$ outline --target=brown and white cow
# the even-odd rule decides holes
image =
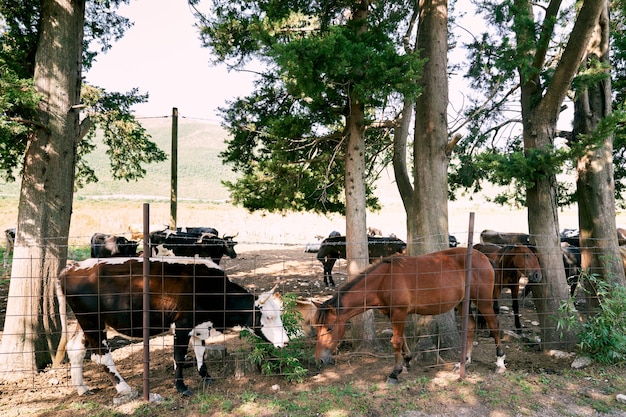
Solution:
[[[150,335],[162,334],[174,326],[174,341],[175,387],[182,395],[191,395],[191,391],[185,384],[183,378],[183,365],[190,340],[194,340],[194,349],[196,353],[198,335],[209,334],[214,330],[220,331],[237,326],[247,327],[276,346],[281,347],[289,342],[280,315],[280,307],[271,294],[262,294],[258,298],[230,280],[222,269],[209,260],[172,258],[162,260],[150,259],[149,271],[150,311]],[[129,337],[141,337],[143,333],[143,258],[119,258],[97,259],[91,258],[68,266],[61,272],[58,282],[58,295],[64,333],[57,354],[57,363],[64,355],[66,344],[71,366],[72,382],[80,395],[89,391],[83,380],[82,364],[87,348],[92,352],[92,358],[106,370],[120,395],[128,395],[133,392],[116,369],[106,340],[106,327],[110,328]],[[65,303],[71,307],[82,330],[68,341]],[[207,384],[213,382],[203,363],[199,368],[200,375]]]

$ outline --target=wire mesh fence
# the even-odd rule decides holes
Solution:
[[[323,265],[317,257],[317,242],[286,244],[240,240],[235,247],[238,256],[221,258],[219,267],[229,281],[238,284],[256,299],[273,288],[283,296],[292,294],[301,301],[293,308],[302,310],[300,324],[303,328],[301,364],[309,376],[320,372],[314,357],[315,345],[315,328],[310,327],[312,307],[309,301],[322,302],[341,292],[348,280],[348,262],[338,258],[332,270],[337,286],[329,287],[323,283]],[[292,371],[280,366],[266,367],[262,361],[281,361],[280,354],[263,356],[260,361],[254,356],[257,346],[253,338],[241,337],[241,331],[253,324],[242,323],[238,326],[216,329],[199,343],[200,356],[195,355],[193,339],[184,360],[185,380],[195,390],[207,389],[209,380],[220,382],[235,378],[285,378]],[[516,332],[510,292],[504,290],[500,302],[499,326],[511,366],[533,366],[533,359],[540,355],[539,350],[557,349],[561,346],[547,346],[542,338],[547,332],[557,332],[549,310],[538,313],[536,291],[526,294],[523,290],[528,284],[528,274],[521,274],[520,308],[522,329]],[[406,334],[407,346],[415,354],[414,365],[442,369],[459,361],[461,321],[453,314],[441,317],[409,316]],[[133,336],[141,335],[138,311],[129,312],[128,301],[134,285],[131,276],[141,274],[140,270],[120,272],[105,274],[124,277],[121,291],[108,294],[118,300],[121,309],[112,312],[128,325],[118,324],[117,333],[109,329],[107,341],[120,374],[134,388],[139,388],[143,377],[143,346],[140,341],[124,338],[118,333],[129,333]],[[363,358],[376,359],[382,381],[393,366],[394,354],[391,344],[394,324],[389,317],[391,308],[402,308],[392,302],[373,314],[373,332],[368,343],[363,343],[360,321],[350,323],[335,353],[336,361],[372,365]],[[168,320],[153,320],[160,324],[150,333],[163,333],[150,339],[149,374],[150,385],[174,391],[174,338]],[[42,389],[75,391],[71,376],[72,369],[66,361],[60,368],[48,368],[13,385],[2,385],[2,391],[30,389]],[[0,315],[5,332],[1,338],[7,338],[5,322],[20,318],[24,312],[12,313],[6,308],[9,286],[28,287],[32,277],[10,276],[10,265],[24,261],[11,254],[0,285],[2,308]],[[495,346],[489,332],[479,328],[473,346],[474,361],[488,369],[495,368]],[[90,387],[114,391],[109,379],[90,358],[88,353],[85,362],[85,379]],[[90,236],[72,236],[70,245],[68,249],[70,262],[91,258]],[[191,321],[184,324],[186,331],[200,323],[193,315],[195,307],[193,302],[177,310],[172,306],[156,311],[158,315],[192,313]],[[209,297],[218,292],[197,294],[195,285],[182,291],[182,298]],[[199,357],[211,378],[201,379],[197,377]],[[461,249],[467,245],[468,234],[453,233]],[[238,313],[222,307],[203,307],[219,311],[224,317]],[[585,302],[585,295],[580,291],[575,294],[575,305],[580,306]],[[123,262],[120,258],[110,258],[104,262],[115,264]],[[150,248],[140,243],[137,249],[139,253]],[[77,327],[76,318],[70,314],[70,325]],[[25,369],[15,369],[8,372],[29,374]],[[254,315],[254,307],[249,307],[242,313]],[[162,280],[175,273],[170,271],[159,276]],[[436,288],[440,292],[448,289],[445,283]],[[44,344],[35,343],[36,349],[48,349]],[[473,243],[480,242],[479,234],[474,233]],[[398,294],[408,290],[404,287],[398,286]],[[170,289],[161,291],[170,295],[175,291]],[[532,286],[545,285],[540,280]],[[180,259],[168,262],[187,263]],[[394,281],[393,271],[387,279]],[[208,279],[198,275],[197,280]],[[42,298],[37,304],[45,304]],[[157,298],[163,294],[155,292]],[[488,298],[491,294],[481,293]]]

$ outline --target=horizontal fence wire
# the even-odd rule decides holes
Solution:
[[[273,288],[284,297],[292,293],[310,310],[310,301],[322,302],[336,295],[348,281],[348,262],[344,259],[338,259],[331,270],[337,287],[330,287],[324,284],[323,264],[317,258],[317,250],[322,242],[322,238],[306,242],[262,242],[235,238],[237,256],[233,258],[225,256],[221,258],[219,267],[231,281],[245,288],[255,299]],[[444,346],[448,340],[458,340],[461,322],[453,310],[454,327],[446,328],[439,319],[410,315],[405,333],[408,346],[415,354],[414,365],[439,369],[458,361],[460,346]],[[261,368],[249,361],[254,342],[241,337],[242,326],[214,332],[205,343],[204,359],[210,374],[217,383],[233,378],[262,378]],[[529,284],[526,276],[520,280],[520,300],[523,331],[519,334],[515,332],[511,295],[508,290],[504,290],[500,299],[499,328],[509,349],[527,350],[538,355],[540,345],[545,350],[551,346],[541,345],[543,332],[557,332],[556,328],[544,329],[540,324],[551,321],[539,316],[535,306],[535,291],[524,296],[524,287]],[[380,366],[382,378],[393,365],[393,350],[389,342],[393,334],[393,324],[388,317],[378,311],[374,313],[375,349],[362,349],[362,342],[354,338],[350,323],[336,353],[336,361],[350,361],[353,357],[375,358]],[[107,336],[118,370],[132,387],[141,387],[142,359],[142,345],[140,340],[123,338],[119,333],[130,333],[122,325],[116,332],[109,328]],[[162,333],[150,340],[150,385],[173,389],[173,352],[174,340],[170,326],[156,326],[152,333]],[[17,384],[3,384],[1,395],[10,395],[12,390],[29,389],[73,390],[70,365],[66,361],[62,367],[55,369],[47,368],[39,374]],[[7,265],[2,267],[3,277],[0,283],[0,324],[2,329],[6,321],[20,318],[7,316],[6,308],[9,285],[28,286],[34,278],[11,275],[11,264],[22,261],[15,258],[6,242],[2,252],[7,254]],[[495,359],[495,346],[491,337],[484,329],[478,329],[474,341],[474,353],[481,361],[493,363]],[[304,330],[303,345],[305,352],[303,365],[311,374],[317,372],[317,364],[313,361],[315,338],[309,316],[301,324]],[[85,359],[85,373],[88,384],[93,388],[115,391],[109,380],[89,358],[89,353]],[[90,236],[71,236],[68,248],[69,263],[90,258]],[[196,389],[207,389],[198,378],[194,353],[190,346],[186,357],[185,382]],[[120,300],[127,302],[132,285],[130,272],[124,274],[128,286],[113,296],[119,296]],[[467,232],[453,233],[459,247],[467,245]],[[585,302],[585,295],[581,290],[574,294],[576,306]],[[181,295],[187,296],[212,297],[215,293],[196,294],[192,291]],[[70,312],[71,332],[77,328],[76,317]],[[138,253],[149,248],[139,241]],[[478,244],[480,233],[474,233],[473,242]],[[128,322],[128,328],[138,328],[138,323]],[[392,274],[385,278],[391,281],[398,278]],[[447,291],[446,283],[442,283],[439,290]],[[119,314],[126,314],[127,310],[120,308]],[[127,230],[121,234],[131,238]],[[225,316],[234,312],[223,310]],[[442,270],[433,274],[446,275]],[[385,306],[386,311],[397,306]],[[162,296],[152,292],[153,297]],[[367,242],[347,242],[354,244]]]

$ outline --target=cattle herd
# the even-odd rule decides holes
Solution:
[[[214,227],[189,227],[159,230],[149,233],[149,241],[144,243],[143,250],[149,250],[150,330],[152,335],[174,330],[175,387],[183,396],[192,394],[183,380],[183,362],[189,343],[193,345],[200,375],[206,383],[212,381],[203,362],[204,338],[234,326],[248,327],[261,337],[280,348],[290,341],[281,322],[282,299],[272,290],[257,297],[229,279],[219,264],[222,257],[237,258],[235,236],[221,236]],[[139,242],[111,234],[95,233],[91,239],[90,259],[69,264],[60,274],[57,289],[62,318],[66,320],[65,305],[70,305],[80,327],[72,336],[67,331],[67,322],[63,321],[64,330],[56,361],[67,352],[71,365],[72,381],[80,395],[88,392],[82,373],[82,362],[88,349],[105,369],[120,394],[127,394],[131,390],[116,369],[106,341],[106,327],[112,328],[130,337],[142,336],[143,257],[138,252]],[[502,288],[511,288],[516,316],[516,330],[521,331],[517,306],[517,293],[521,274],[534,283],[541,281],[541,270],[531,250],[521,251],[516,247],[532,248],[529,234],[483,230],[480,243],[473,247],[489,257],[495,272],[493,300],[497,302]],[[323,279],[326,286],[334,287],[332,269],[338,259],[346,259],[346,238],[336,231],[317,244],[308,244],[304,251],[314,253],[323,266]],[[577,230],[566,229],[561,234],[564,268],[573,294],[575,290],[581,263]],[[408,244],[394,236],[383,237],[379,230],[370,228],[368,232],[368,251],[370,264],[405,251]],[[317,307],[309,301],[300,301],[298,305],[308,326],[315,323]],[[15,238],[15,229],[6,229],[6,247],[3,262],[6,269]],[[626,230],[618,229],[619,245],[626,244]],[[449,247],[457,247],[457,238],[449,235]],[[506,268],[518,269],[516,274],[505,273]],[[315,330],[304,333],[314,335]]]

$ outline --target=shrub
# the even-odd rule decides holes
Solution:
[[[301,365],[307,355],[307,351],[301,329],[299,324],[300,314],[296,309],[296,294],[285,294],[283,297],[283,306],[284,310],[281,317],[286,331],[290,339],[289,344],[282,348],[275,348],[271,343],[267,343],[251,331],[245,330],[240,333],[241,337],[246,339],[253,345],[253,349],[248,358],[253,364],[257,366],[264,375],[283,375],[290,382],[302,382],[308,370]]]
[[[599,307],[595,314],[591,315],[584,320],[579,320],[576,314],[562,314],[561,317],[567,317],[558,323],[560,327],[566,325],[578,334],[579,338],[578,346],[580,351],[588,355],[601,364],[626,364],[626,288],[621,285],[612,285],[600,279],[595,275],[588,275],[584,278],[589,281],[596,290],[599,301]],[[562,312],[567,312],[571,303],[567,303],[560,307]]]

